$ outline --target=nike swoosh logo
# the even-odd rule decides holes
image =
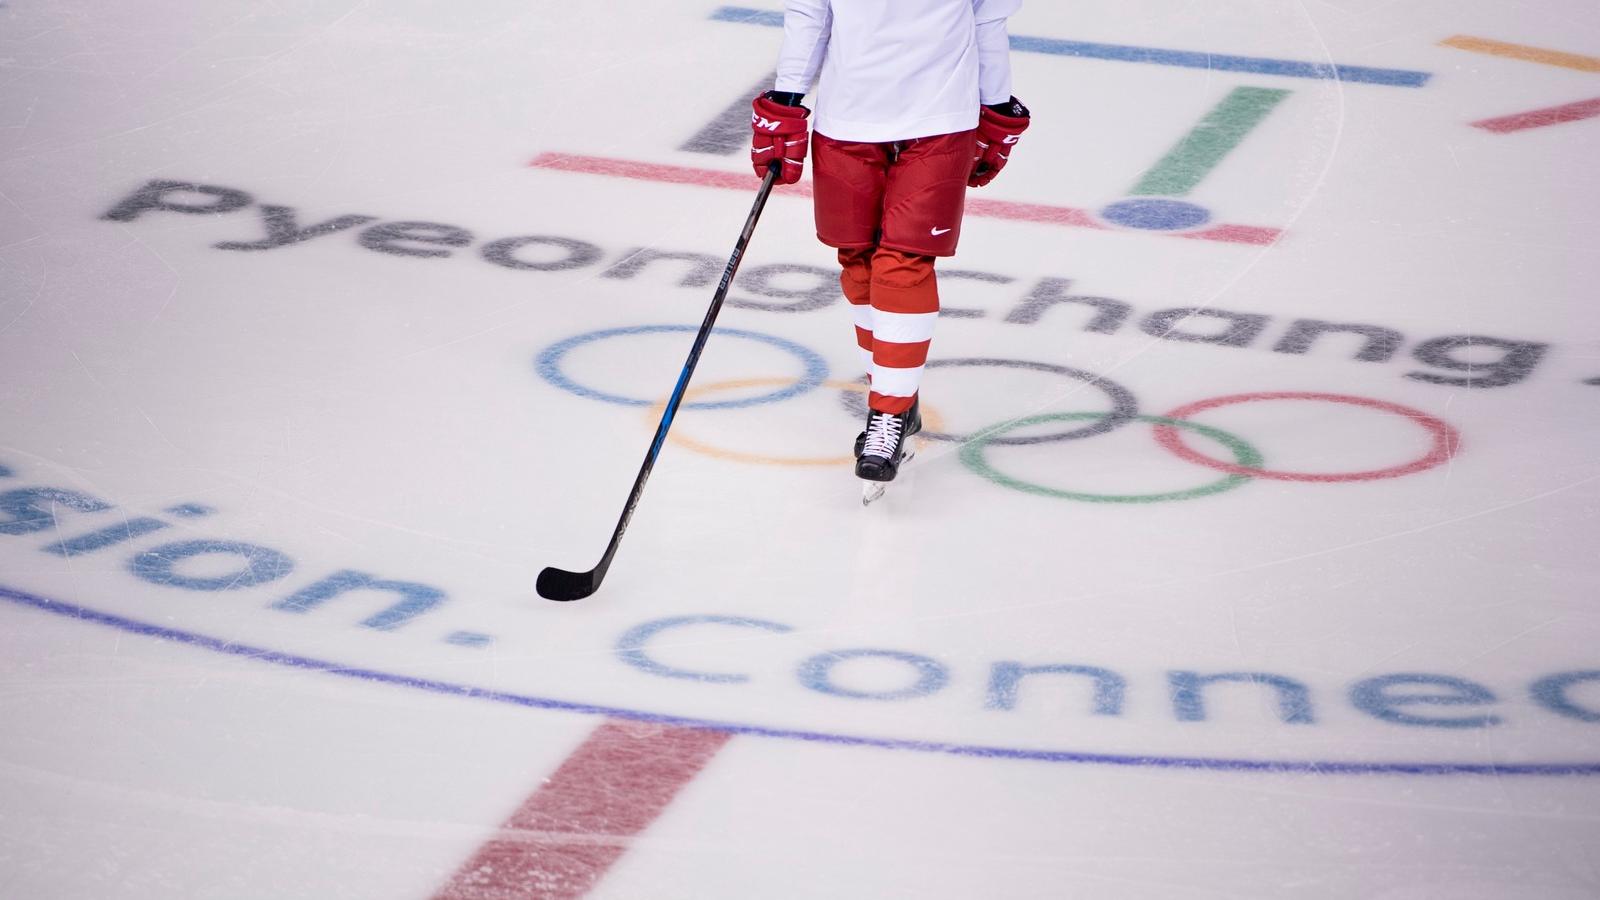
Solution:
[[[931,229],[931,234],[934,236],[938,236],[949,232],[953,229],[949,228],[942,229],[936,228]]]

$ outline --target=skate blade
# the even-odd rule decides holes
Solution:
[[[867,507],[884,497],[891,482],[863,481],[862,506]],[[900,465],[903,474],[904,467],[916,456],[916,444],[908,443],[906,450],[902,456]]]
[[[881,482],[863,481],[862,506],[869,506],[886,495],[887,482]]]

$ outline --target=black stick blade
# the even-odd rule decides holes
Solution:
[[[547,567],[540,572],[536,584],[536,589],[540,596],[550,600],[564,602],[582,599],[591,595],[597,590],[599,583],[593,571],[578,573],[568,571],[553,567]]]

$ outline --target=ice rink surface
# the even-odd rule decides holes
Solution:
[[[409,898],[1592,898],[1600,895],[1600,310],[1599,306],[1600,10],[1591,2],[1032,0],[1012,22],[1016,87],[1036,122],[995,184],[971,194],[959,257],[941,265],[945,307],[923,391],[932,438],[883,503],[865,511],[846,463],[861,375],[829,251],[814,240],[806,183],[775,194],[610,578],[596,597],[563,606],[534,595],[540,567],[586,568],[599,556],[753,194],[742,109],[777,57],[780,8],[670,2],[5,0],[0,28],[0,898],[111,900]]]

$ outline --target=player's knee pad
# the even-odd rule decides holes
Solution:
[[[933,257],[880,247],[872,256],[872,300],[875,308],[890,312],[913,313],[938,312],[939,302]]]
[[[841,267],[840,283],[843,294],[851,304],[862,305],[870,303],[873,249],[869,248],[841,249],[838,253],[838,260]]]

